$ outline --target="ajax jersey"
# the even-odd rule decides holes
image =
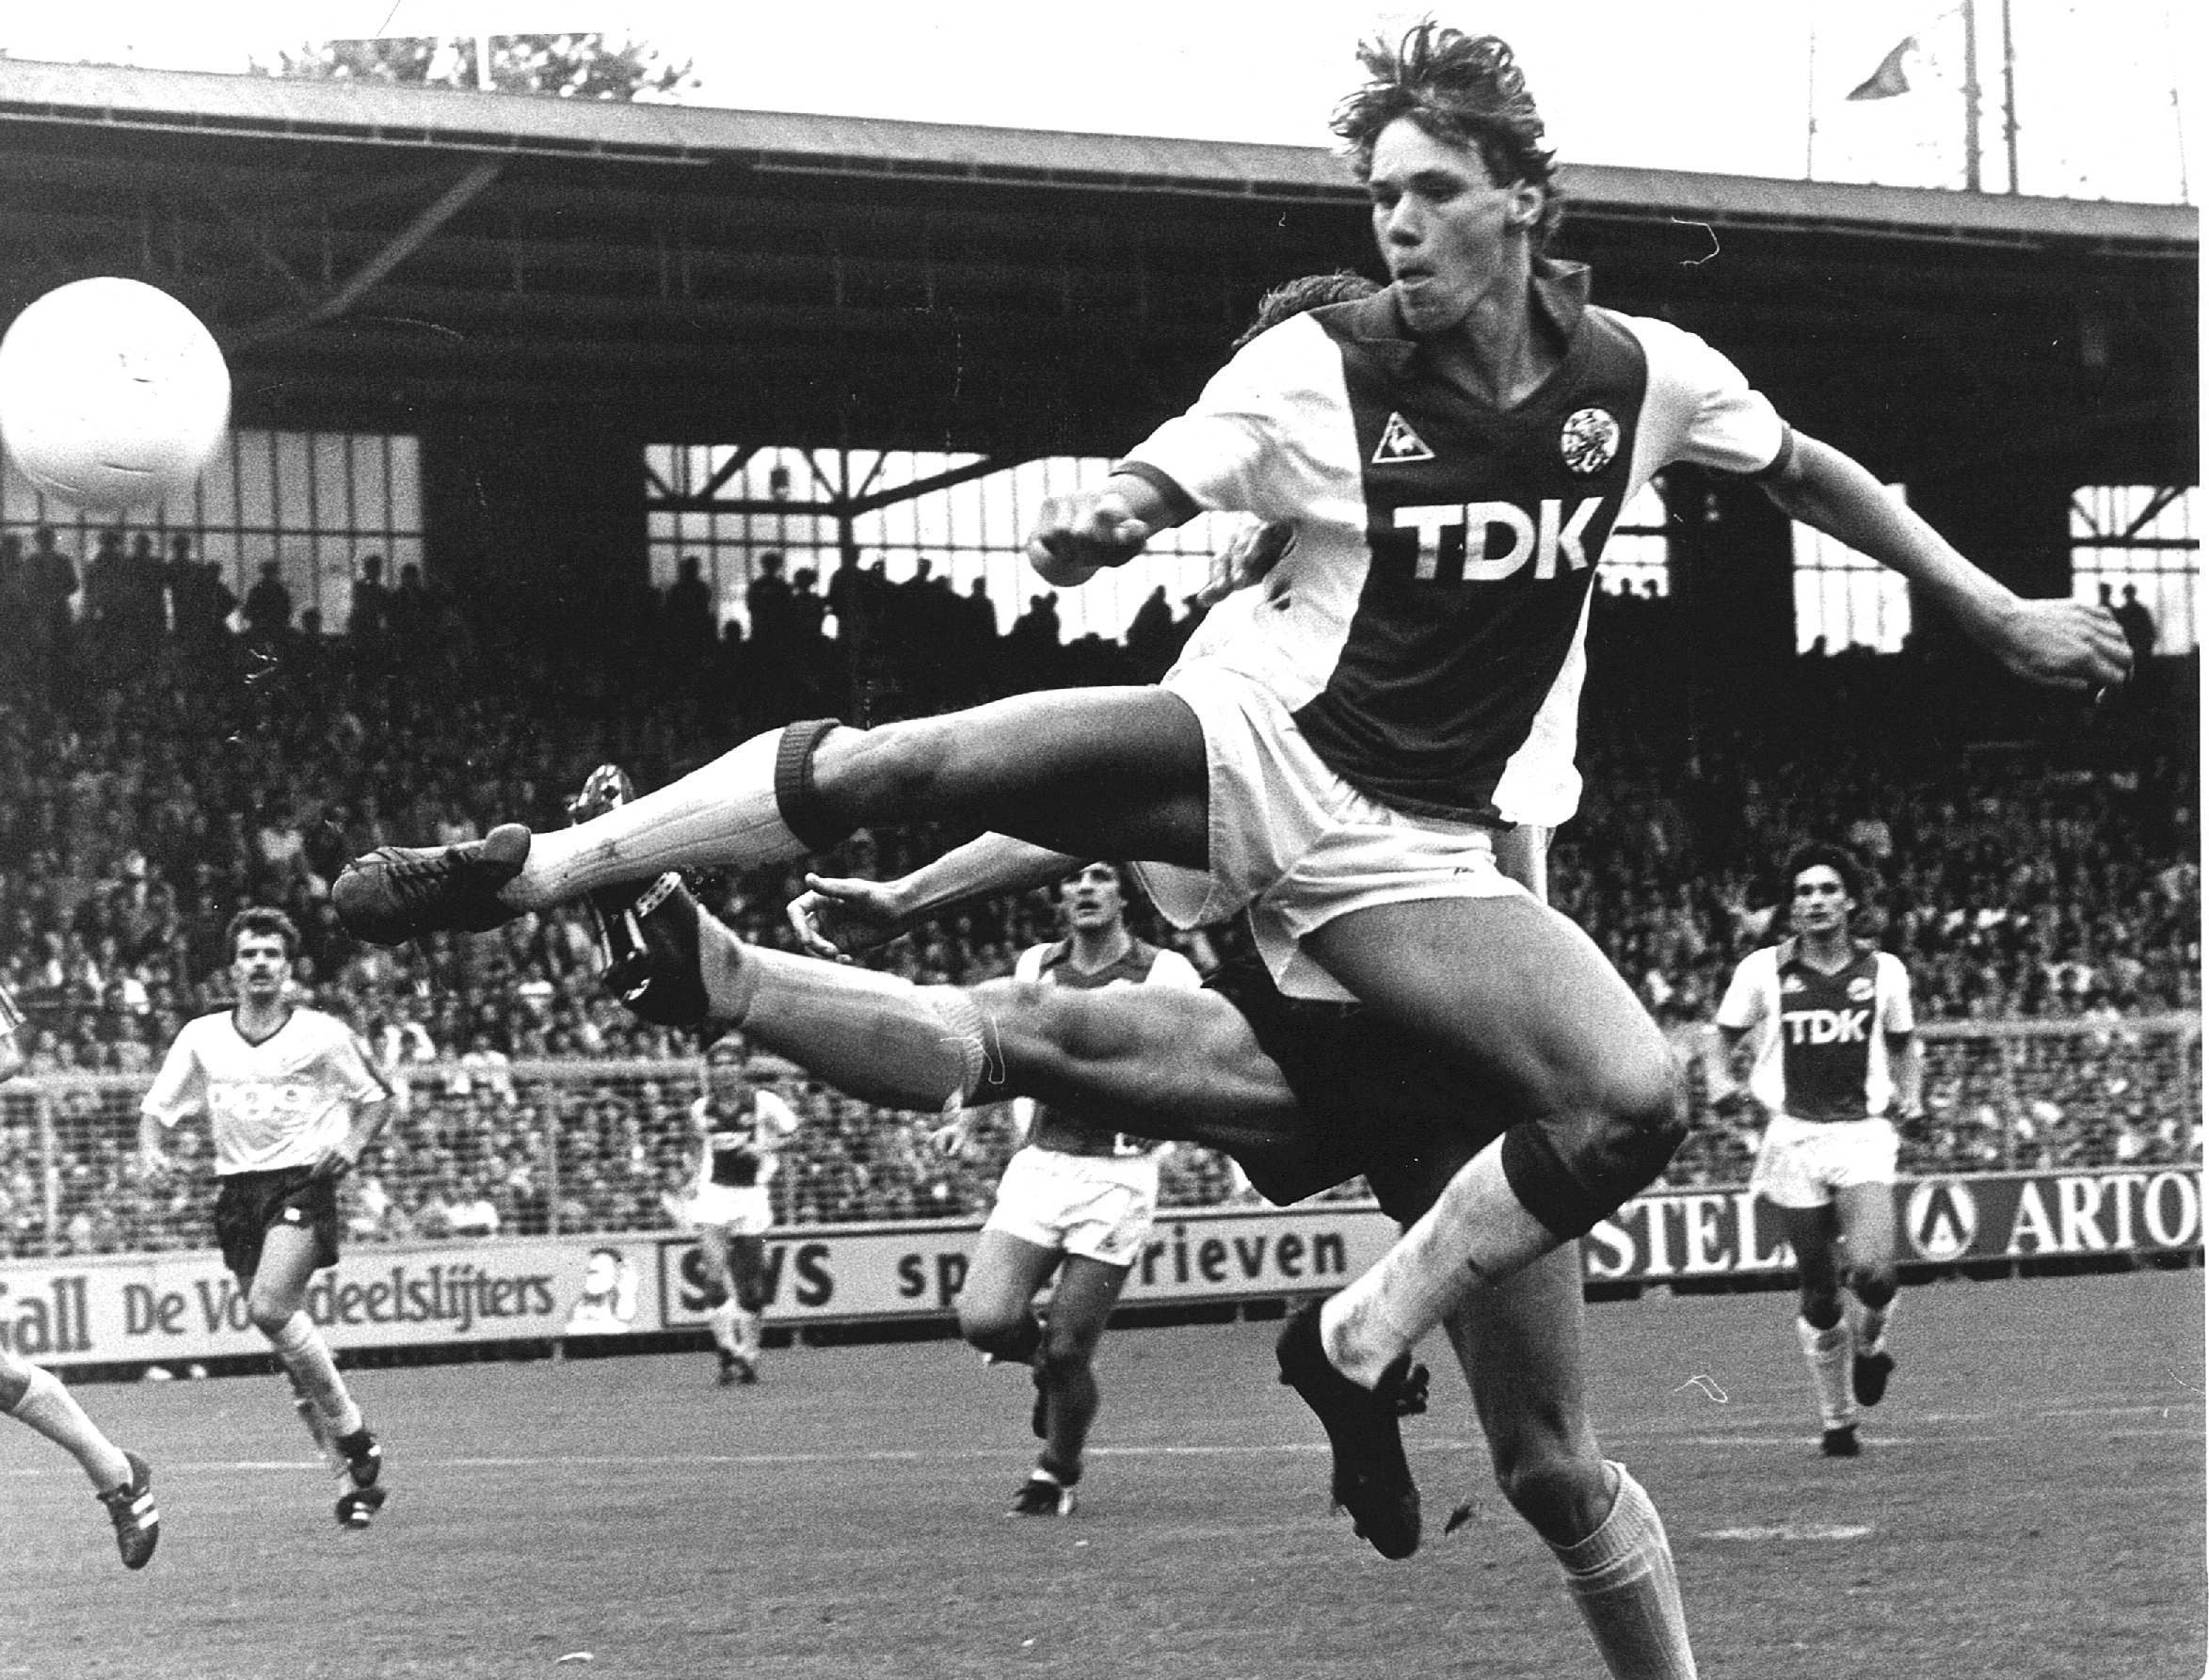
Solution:
[[[728,1113],[718,1111],[710,1098],[700,1097],[692,1106],[693,1124],[704,1139],[698,1187],[744,1188],[764,1184],[774,1174],[776,1154],[799,1127],[798,1117],[782,1097],[771,1091],[752,1091],[747,1112]]]
[[[296,1006],[279,1031],[256,1045],[239,1034],[230,1012],[197,1017],[182,1027],[140,1108],[167,1128],[195,1113],[206,1113],[211,1125],[218,1176],[307,1165],[347,1134],[354,1105],[389,1097],[391,1089],[369,1065],[357,1035],[344,1022],[314,1009]]]
[[[1698,338],[1668,325],[1587,306],[1585,269],[1545,262],[1536,275],[1536,301],[1566,343],[1564,362],[1516,408],[1499,408],[1452,382],[1401,326],[1393,292],[1306,312],[1259,336],[1214,376],[1194,407],[1159,429],[1120,466],[1201,506],[1294,521],[1297,540],[1270,575],[1203,645],[1209,657],[1262,682],[1281,698],[1320,757],[1351,785],[1398,810],[1458,821],[1560,824],[1576,808],[1580,783],[1574,766],[1588,598],[1603,547],[1624,507],[1663,466],[1681,461],[1747,474],[1777,466],[1789,447],[1786,427],[1731,363]]]
[[[1753,952],[1738,965],[1715,1019],[1721,1028],[1752,1032],[1754,1057],[1748,1083],[1751,1094],[1769,1112],[1811,1122],[1853,1121],[1885,1114],[1895,1095],[1886,1039],[1915,1031],[1906,969],[1897,958],[1859,942],[1849,964],[1831,974],[1801,960],[1795,939]]]
[[[1087,990],[1124,985],[1158,984],[1193,990],[1202,988],[1202,977],[1184,955],[1134,938],[1121,958],[1096,970],[1081,970],[1071,965],[1069,941],[1026,948],[1016,961],[1014,979]],[[1077,1154],[1100,1154],[1098,1133],[1044,1105],[1022,1098],[1016,1100],[1016,1112],[1025,1112],[1029,1120],[1026,1140],[1030,1145]],[[1148,1154],[1161,1146],[1154,1142],[1116,1134],[1109,1152],[1119,1156]]]

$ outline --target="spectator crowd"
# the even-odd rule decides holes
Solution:
[[[991,602],[924,568],[899,584],[848,553],[824,582],[761,555],[743,628],[719,625],[695,565],[664,592],[531,619],[466,609],[407,567],[393,584],[364,560],[342,635],[295,612],[273,561],[242,600],[184,538],[107,534],[83,576],[44,532],[0,536],[0,616],[14,640],[0,694],[0,978],[26,1009],[27,1080],[0,1093],[0,1253],[93,1252],[199,1244],[206,1175],[140,1183],[130,1145],[136,1091],[184,1020],[225,1001],[224,925],[243,904],[280,905],[303,929],[302,994],[353,1023],[414,1098],[346,1189],[357,1239],[664,1226],[686,1170],[694,1046],[629,1016],[596,989],[594,936],[580,905],[390,952],[354,944],[334,922],[328,884],[345,858],[381,844],[465,840],[511,816],[548,825],[593,763],[618,760],[648,788],[792,715],[883,721],[1033,687],[1151,680],[1168,664],[1202,610],[1154,597],[1122,643],[1064,642],[1045,594],[1001,636]],[[1844,838],[1871,872],[1861,927],[1911,966],[1921,1020],[2075,1020],[2076,1033],[1936,1044],[1928,1128],[1910,1144],[1922,1166],[2198,1160],[2199,1043],[2134,1030],[2135,1018],[2201,1008],[2197,738],[2186,706],[2137,707],[1993,735],[1936,660],[1819,653],[1776,666],[1756,705],[1718,708],[1672,648],[1671,601],[1605,594],[1593,617],[1582,813],[1556,846],[1554,900],[1594,936],[1688,1054],[1740,955],[1777,936],[1775,863],[1802,837]],[[777,1072],[806,1118],[777,1192],[789,1222],[955,1216],[985,1208],[1007,1138],[970,1162],[936,1158],[914,1117],[886,1114]],[[1047,904],[1034,895],[969,906],[873,959],[923,983],[984,979],[1054,929]],[[748,938],[780,944],[797,870],[704,880],[701,896]],[[1673,1170],[1678,1181],[1738,1181],[1751,1138],[1698,1099],[1699,1128]],[[892,874],[965,836],[863,832],[816,867]],[[1169,1202],[1218,1201],[1234,1187],[1220,1160],[1184,1149],[1168,1158]],[[1209,968],[1240,939],[1233,927],[1176,936],[1154,921],[1142,930]],[[58,1180],[58,1224],[48,1224],[47,1165]],[[2184,693],[2191,663],[2157,680]]]

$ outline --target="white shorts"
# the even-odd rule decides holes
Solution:
[[[730,1236],[753,1236],[764,1234],[773,1224],[772,1206],[765,1186],[735,1186],[709,1183],[697,1187],[685,1209],[688,1223],[698,1231],[718,1231]]]
[[[1373,800],[1343,780],[1314,752],[1280,699],[1255,679],[1203,659],[1175,666],[1161,684],[1193,707],[1206,739],[1209,803],[1209,873],[1153,862],[1133,866],[1155,904],[1177,927],[1219,922],[1248,907],[1256,943],[1277,984],[1291,997],[1341,1000],[1351,996],[1299,949],[1301,939],[1344,913],[1375,904],[1442,898],[1493,898],[1524,893],[1497,868],[1493,831],[1481,824],[1409,815]]]
[[[1891,1185],[1897,1178],[1899,1140],[1895,1124],[1882,1117],[1818,1124],[1778,1113],[1769,1119],[1750,1182],[1750,1188],[1783,1208],[1811,1208],[1829,1205],[1835,1191],[1862,1185]]]
[[[1158,1195],[1159,1171],[1155,1156],[1083,1156],[1029,1146],[1015,1152],[1001,1178],[994,1206],[984,1229],[1001,1231],[1040,1247],[1080,1256],[1113,1266],[1133,1265],[1152,1226]]]

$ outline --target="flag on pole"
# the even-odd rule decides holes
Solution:
[[[1911,88],[1905,67],[1905,59],[1918,50],[1918,38],[1912,36],[1904,39],[1884,56],[1873,73],[1846,96],[1848,101],[1864,101],[1892,98],[1910,92]]]

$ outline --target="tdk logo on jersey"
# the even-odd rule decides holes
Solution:
[[[1392,411],[1371,458],[1372,465],[1403,464],[1430,461],[1435,458],[1433,451],[1399,412]]]
[[[1796,1046],[1866,1043],[1871,1012],[1867,1009],[1783,1011],[1781,1018],[1788,1042]]]
[[[1544,498],[1535,516],[1514,504],[1501,502],[1401,506],[1393,512],[1397,528],[1416,530],[1419,540],[1414,577],[1427,582],[1437,579],[1449,551],[1463,554],[1462,580],[1468,583],[1498,582],[1513,576],[1532,558],[1537,579],[1556,577],[1561,555],[1570,569],[1584,569],[1590,565],[1584,545],[1585,533],[1605,500],[1600,496],[1581,499],[1567,515],[1561,499]],[[1497,555],[1490,552],[1498,531],[1505,533],[1506,550]]]

